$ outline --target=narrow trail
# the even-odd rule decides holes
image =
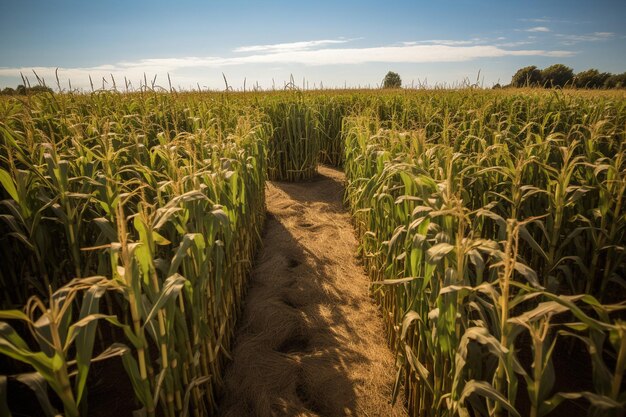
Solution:
[[[268,216],[261,249],[253,271],[241,321],[238,327],[233,353],[233,361],[225,375],[225,390],[221,407],[221,417],[311,416],[328,417],[342,416],[405,417],[401,397],[393,408],[390,401],[394,377],[394,358],[385,341],[381,313],[368,295],[368,279],[355,256],[357,243],[349,216],[342,204],[343,188],[343,172],[320,165],[319,175],[310,182],[296,183],[273,182],[268,184],[267,196]]]

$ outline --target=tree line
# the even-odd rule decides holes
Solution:
[[[513,76],[509,87],[543,87],[548,88],[561,87],[596,89],[607,89],[626,88],[626,72],[619,74],[614,74],[606,72],[601,72],[596,69],[589,69],[575,74],[572,68],[561,64],[555,64],[541,70],[535,66],[527,66],[519,69]],[[496,89],[500,84],[496,84]]]
[[[23,85],[20,85],[16,88],[6,87],[0,91],[0,95],[23,95],[41,93],[53,93],[53,90],[49,87],[42,85],[36,85],[31,87],[27,87]]]

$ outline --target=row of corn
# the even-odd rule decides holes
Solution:
[[[58,406],[65,416],[90,415],[87,394],[92,366],[120,357],[136,398],[136,415],[154,416],[211,415],[214,411],[223,368],[231,344],[235,322],[264,219],[264,193],[268,128],[257,122],[255,114],[217,102],[206,108],[204,102],[177,100],[164,96],[124,96],[105,94],[92,96],[38,97],[22,102],[2,102],[0,179],[4,190],[2,205],[1,280],[4,311],[0,311],[0,352],[5,356],[0,383],[0,414],[8,416],[7,391],[11,384],[23,383],[36,392],[41,415],[54,416]],[[46,384],[55,395],[49,401]]]
[[[493,95],[471,92],[436,93],[414,107],[393,112],[397,117],[354,117],[344,120],[346,193],[361,243],[360,252],[372,281],[372,290],[382,306],[391,345],[397,350],[398,372],[394,394],[404,385],[411,416],[533,416],[558,415],[621,416],[626,403],[623,374],[626,368],[625,273],[626,212],[624,208],[626,184],[625,100],[547,95],[532,97]]]

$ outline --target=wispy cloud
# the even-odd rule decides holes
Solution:
[[[318,66],[364,64],[373,62],[392,63],[415,63],[462,62],[485,58],[492,58],[512,56],[530,56],[569,57],[575,52],[561,50],[523,49],[507,49],[504,44],[498,45],[476,44],[479,40],[475,39],[470,41],[440,40],[405,42],[400,45],[354,48],[338,47],[329,48],[328,45],[342,44],[348,42],[344,40],[331,41],[326,40],[267,45],[248,46],[235,49],[238,53],[258,52],[242,56],[222,57],[193,57],[146,59],[99,66],[75,68],[59,68],[60,75],[71,80],[87,80],[90,74],[94,80],[104,77],[110,79],[111,74],[117,79],[141,79],[144,74],[158,74],[163,80],[168,72],[174,76],[178,74],[190,74],[194,69],[207,68],[221,68],[231,66],[249,66],[253,68],[258,65],[295,65]],[[20,72],[31,74],[31,68],[0,68],[0,76],[16,77]],[[54,79],[55,68],[51,67],[32,68],[43,78]],[[520,45],[511,43],[511,47]]]
[[[469,40],[442,40],[438,39],[434,40],[425,40],[404,42],[402,43],[404,46],[425,45],[434,45],[457,46],[475,45],[483,42],[478,38],[474,38]]]
[[[244,46],[233,49],[233,52],[241,53],[250,52],[282,52],[302,50],[311,49],[317,47],[329,45],[346,43],[352,41],[349,39],[332,39],[330,40],[316,40],[285,43]]]
[[[524,30],[527,32],[550,32],[550,30],[548,27],[542,26],[537,26],[530,28]]]
[[[551,19],[546,17],[541,17],[543,18],[521,18],[517,20],[523,22],[540,23],[548,23],[553,21]]]
[[[612,32],[596,32],[589,34],[578,35],[570,34],[556,34],[557,38],[561,39],[563,45],[574,45],[583,42],[591,42],[606,41],[613,38],[617,35]]]
[[[499,47],[510,48],[511,48],[523,46],[532,44],[536,43],[535,41],[531,40],[519,40],[521,41],[516,41],[502,42],[495,45]]]

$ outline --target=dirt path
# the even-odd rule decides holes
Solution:
[[[348,214],[342,204],[343,173],[330,168],[320,167],[320,175],[311,182],[299,183],[269,183],[267,195],[268,217],[262,248],[257,259],[236,338],[232,364],[225,375],[226,390],[221,407],[223,417],[268,416],[360,416],[381,417],[406,416],[399,400],[394,408],[389,404],[394,378],[393,354],[386,345],[380,312],[368,295],[368,279],[355,257],[357,244]]]

